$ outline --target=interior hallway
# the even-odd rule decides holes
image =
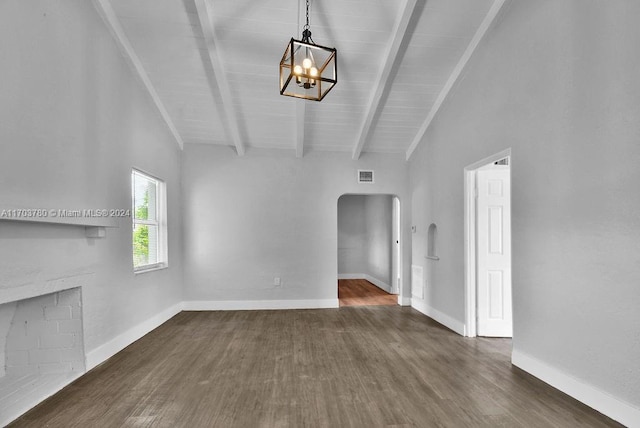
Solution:
[[[409,307],[370,306],[315,310],[182,312],[18,419],[11,427],[258,427],[379,427],[383,426],[498,427],[616,427],[620,425],[512,365],[509,360],[512,341],[503,339],[463,338]]]
[[[338,297],[340,307],[347,306],[359,306],[382,305],[393,306],[397,305],[398,296],[386,292],[365,279],[340,279],[338,282]]]

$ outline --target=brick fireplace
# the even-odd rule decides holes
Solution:
[[[7,423],[85,372],[85,358],[83,336],[81,287],[73,287],[64,290],[48,293],[0,304],[0,416],[0,426]]]

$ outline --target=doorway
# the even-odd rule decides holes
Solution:
[[[473,164],[465,168],[465,293],[466,307],[465,336],[512,337],[511,230],[511,151],[508,149]]]
[[[344,194],[338,200],[338,276],[338,295],[340,306],[398,304],[402,286],[400,216],[400,201],[397,196],[386,194]]]

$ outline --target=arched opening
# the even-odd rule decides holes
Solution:
[[[400,201],[395,195],[385,194],[345,194],[338,199],[338,296],[341,306],[382,305],[396,305],[400,294],[401,274]]]

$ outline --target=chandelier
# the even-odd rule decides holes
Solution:
[[[309,0],[306,0],[306,23],[303,28],[301,41],[291,38],[280,62],[280,94],[310,100],[321,101],[337,82],[337,53],[336,49],[315,44],[312,38],[309,23]]]

